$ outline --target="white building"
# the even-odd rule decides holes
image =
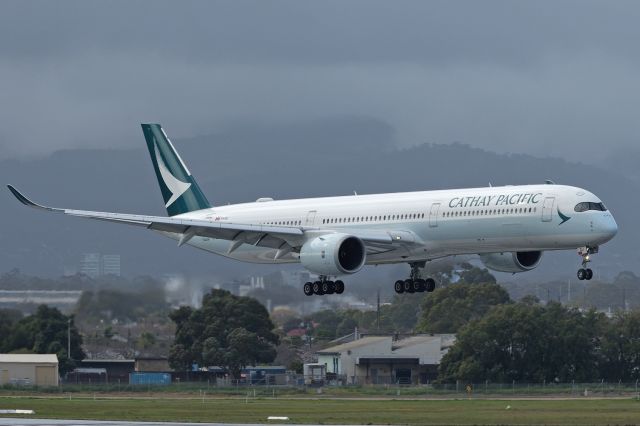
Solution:
[[[0,354],[0,385],[8,384],[25,385],[50,386],[58,386],[58,360],[56,354]]]
[[[107,275],[111,275],[120,276],[121,272],[121,259],[120,255],[114,254],[107,254],[103,255],[99,253],[84,253],[81,258],[79,272],[92,278],[96,278]]]
[[[438,365],[444,355],[455,341],[455,334],[440,334],[438,335],[418,335],[395,340],[393,336],[368,336],[350,342],[327,348],[317,352],[318,363],[327,365],[327,373],[344,377],[347,383],[360,384],[410,384],[427,383],[436,378]]]

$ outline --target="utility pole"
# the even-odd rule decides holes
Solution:
[[[380,288],[378,288],[377,295],[377,331],[379,334],[380,330]]]
[[[68,339],[68,349],[67,353],[68,357],[68,360],[71,360],[71,318],[68,318],[68,331],[67,335]]]

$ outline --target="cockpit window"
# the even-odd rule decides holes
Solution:
[[[574,209],[577,212],[582,212],[591,210],[600,211],[606,211],[607,209],[603,203],[587,202],[581,202],[576,205]]]

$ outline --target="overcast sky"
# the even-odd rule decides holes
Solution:
[[[141,143],[140,121],[160,121],[172,137],[184,137],[211,133],[231,122],[293,123],[340,115],[372,116],[394,126],[397,145],[460,142],[500,152],[523,152],[543,156],[550,155],[596,163],[610,154],[640,145],[640,2],[634,1],[392,1],[173,1],[42,1],[1,2],[0,8],[0,157],[39,155],[69,147],[120,147]]]

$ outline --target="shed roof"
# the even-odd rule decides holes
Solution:
[[[455,340],[455,334],[436,334],[432,335],[428,334],[422,334],[401,339],[397,341],[393,344],[394,349],[407,348],[412,346],[431,342],[436,341],[440,342],[443,346],[447,346],[447,343],[452,340]]]
[[[387,340],[391,343],[391,336],[369,336],[350,342],[331,347],[316,352],[320,354],[327,353],[338,353],[372,344],[381,342]]]
[[[0,363],[47,363],[58,364],[58,359],[56,354],[0,354]]]

